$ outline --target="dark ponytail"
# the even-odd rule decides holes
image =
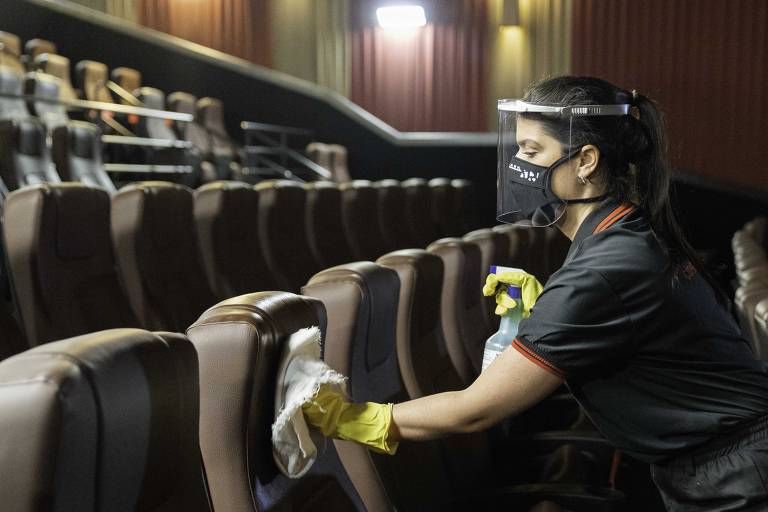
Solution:
[[[540,117],[547,131],[563,145],[564,152],[589,144],[595,145],[600,151],[602,164],[600,170],[609,196],[624,202],[631,202],[639,206],[646,212],[654,232],[669,256],[671,263],[671,277],[675,284],[682,275],[689,275],[696,270],[707,280],[722,300],[725,296],[709,274],[688,242],[676,218],[671,197],[671,167],[668,161],[664,117],[654,101],[642,95],[624,90],[604,80],[592,77],[561,76],[543,80],[532,85],[524,96],[526,101],[563,105],[618,104],[631,104],[630,115],[620,116],[575,116],[571,121]]]

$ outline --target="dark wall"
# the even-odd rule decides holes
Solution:
[[[212,62],[188,51],[180,45],[165,44],[128,32],[114,29],[94,19],[89,21],[24,0],[1,0],[0,29],[16,33],[24,40],[34,37],[48,38],[58,43],[62,54],[70,57],[73,63],[88,58],[105,62],[109,67],[130,66],[143,71],[145,83],[168,92],[183,90],[200,96],[207,95],[220,97],[227,107],[227,124],[231,135],[240,134],[239,121],[248,120],[313,128],[318,140],[341,143],[349,148],[353,177],[367,179],[447,176],[453,178],[468,178],[477,184],[473,211],[479,225],[494,224],[496,149],[488,146],[423,145],[413,146],[396,144],[381,136],[367,125],[356,121],[325,101],[272,83],[224,61]],[[714,262],[730,263],[730,237],[746,220],[760,213],[768,213],[768,200],[763,192],[722,186],[706,179],[691,179],[684,176],[675,186],[681,219],[691,234],[694,245],[711,253]],[[696,150],[729,154],[736,149],[697,146]],[[743,168],[731,172],[745,172]]]

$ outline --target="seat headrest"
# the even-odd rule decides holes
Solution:
[[[0,45],[2,45],[2,51],[18,58],[21,54],[21,47],[20,38],[16,35],[9,32],[0,31]]]
[[[85,81],[92,81],[101,80],[106,81],[108,77],[108,68],[105,63],[89,60],[84,60],[77,63],[75,69],[79,76]]]
[[[196,105],[197,99],[194,95],[184,92],[174,92],[167,97],[167,106],[169,110],[177,112],[189,114],[194,116],[196,112]]]
[[[36,56],[34,60],[35,68],[40,69],[50,74],[60,77],[69,75],[70,60],[66,57],[53,53],[43,53]]]
[[[419,178],[411,178],[402,182],[402,186],[406,188],[419,187],[427,187],[428,183],[425,179]]]
[[[22,154],[32,156],[41,156],[45,154],[47,150],[46,145],[46,132],[42,123],[38,120],[34,118],[26,118],[14,120],[16,127],[16,150]]]
[[[61,86],[61,79],[55,76],[41,72],[31,72],[26,75],[24,84],[25,94],[32,95],[38,97],[58,100]]]
[[[197,116],[202,124],[219,123],[219,122],[223,123],[223,113],[224,107],[222,101],[218,99],[209,97],[205,97],[200,99],[199,99],[196,105]]]
[[[135,69],[126,67],[119,67],[112,70],[111,75],[112,80],[122,87],[124,89],[130,92],[141,87],[142,77],[141,72]]]
[[[342,183],[338,186],[342,191],[347,190],[355,190],[372,188],[373,184],[370,180],[354,180],[353,181]]]
[[[268,180],[256,184],[254,188],[259,191],[266,190],[303,190],[302,185],[298,182],[290,180]]]
[[[80,158],[89,159],[94,158],[94,149],[100,135],[98,127],[90,123],[79,121],[73,121],[68,124],[70,143],[70,148],[73,155]]]
[[[139,99],[148,108],[163,110],[165,109],[165,95],[161,90],[150,87],[142,87],[133,92],[137,99]]]
[[[325,194],[331,191],[330,193],[337,193],[340,189],[338,184],[334,182],[328,181],[317,181],[313,182],[307,182],[302,185],[304,189],[308,191],[311,190],[316,191],[321,194]]]
[[[56,218],[61,220],[55,224],[57,253],[61,259],[70,260],[86,258],[94,254],[100,248],[111,246],[109,227],[110,198],[107,192],[99,188],[91,187],[76,183],[62,183],[54,186],[50,185],[44,185],[45,195],[53,199],[53,205],[56,209]],[[89,225],[88,229],[82,228]]]
[[[0,65],[0,92],[7,94],[21,95],[23,91],[23,87],[22,83],[23,77],[17,70],[9,66],[4,65]]]
[[[400,188],[400,182],[396,180],[392,179],[383,179],[385,180],[380,180],[373,183],[374,188],[387,188],[385,189],[394,188]]]
[[[29,57],[30,59],[34,59],[38,55],[44,53],[57,53],[57,45],[51,41],[36,38],[27,41],[24,46],[25,52]]]
[[[120,196],[131,193],[142,193],[144,200],[144,217],[148,223],[149,237],[154,246],[158,249],[166,248],[180,245],[186,238],[186,234],[179,226],[194,226],[193,213],[193,191],[184,185],[159,181],[147,181],[134,183],[122,188],[118,194]]]
[[[450,187],[451,185],[451,180],[447,178],[437,177],[439,178],[434,178],[428,181],[428,186],[433,187]]]

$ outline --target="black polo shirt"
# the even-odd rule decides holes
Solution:
[[[719,305],[709,284],[689,265],[674,283],[670,278],[670,261],[640,208],[608,200],[589,215],[578,230],[563,267],[550,277],[529,318],[522,321],[512,346],[544,369],[566,379],[567,385],[601,433],[620,450],[648,462],[661,461],[726,433],[735,425],[768,413],[768,374],[752,352],[732,317]]]

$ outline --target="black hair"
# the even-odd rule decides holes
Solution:
[[[653,100],[635,92],[630,92],[599,78],[572,76],[559,76],[535,82],[526,92],[524,101],[567,106],[582,105],[631,104],[630,114],[621,116],[574,116],[570,119],[536,116],[550,134],[560,142],[566,153],[590,143],[600,150],[600,163],[598,169],[606,185],[606,194],[620,201],[635,203],[646,212],[654,232],[670,258],[673,281],[677,282],[681,274],[690,274],[692,265],[710,283],[721,301],[725,298],[719,286],[704,268],[699,258],[687,240],[675,214],[670,194],[671,170],[667,155],[667,146],[663,114]]]

